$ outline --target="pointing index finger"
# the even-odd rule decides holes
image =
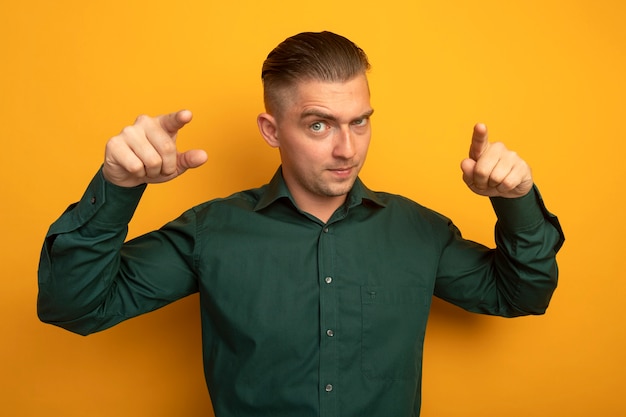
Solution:
[[[174,135],[184,126],[191,121],[192,117],[191,111],[187,110],[180,110],[180,111],[172,113],[166,115],[158,116],[159,123],[164,130],[169,134]]]
[[[481,123],[477,123],[474,127],[472,138],[472,142],[470,148],[469,157],[476,162],[489,146],[487,126]]]

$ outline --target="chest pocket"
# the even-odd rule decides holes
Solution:
[[[431,296],[423,288],[413,287],[362,286],[361,291],[362,323],[362,371],[365,376],[371,379],[415,379],[421,376],[421,363],[425,330],[431,300]]]

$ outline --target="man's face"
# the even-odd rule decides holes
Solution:
[[[281,154],[283,176],[297,204],[304,210],[312,204],[316,207],[329,205],[337,206],[342,204],[353,185],[365,161],[371,135],[370,118],[373,111],[370,105],[370,95],[366,76],[362,74],[346,82],[303,81],[284,95],[285,99],[281,106],[280,114],[276,115],[276,142]]]

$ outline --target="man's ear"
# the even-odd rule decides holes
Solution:
[[[258,127],[261,134],[268,145],[275,148],[279,148],[280,144],[277,133],[278,130],[276,120],[273,116],[268,113],[262,113],[258,115],[257,120]]]

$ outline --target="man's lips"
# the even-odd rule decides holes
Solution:
[[[347,167],[345,167],[329,168],[329,171],[339,173],[345,173],[349,172],[355,168],[351,166]]]
[[[329,168],[328,171],[329,171],[336,176],[343,177],[347,177],[351,176],[355,168],[354,166],[350,166],[348,167],[343,167]]]

